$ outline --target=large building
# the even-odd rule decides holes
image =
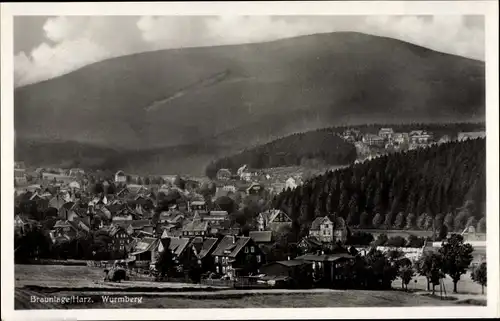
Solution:
[[[470,139],[486,138],[486,133],[483,131],[479,131],[477,132],[462,132],[458,133],[457,137],[458,141],[462,141]]]

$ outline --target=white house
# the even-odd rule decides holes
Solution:
[[[126,183],[127,180],[126,175],[123,171],[119,170],[115,175],[115,183]]]

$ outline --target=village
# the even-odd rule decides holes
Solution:
[[[234,174],[228,169],[219,169],[214,180],[176,175],[142,176],[118,171],[112,175],[108,172],[93,172],[79,168],[63,169],[38,168],[33,171],[27,170],[22,162],[17,162],[15,170],[16,195],[15,232],[20,239],[34,229],[40,229],[50,237],[53,258],[85,260],[89,266],[119,267],[125,270],[127,276],[140,275],[156,280],[197,282],[245,287],[317,287],[346,287],[349,282],[346,269],[361,255],[367,255],[375,240],[373,235],[368,243],[350,241],[352,234],[371,234],[366,231],[358,231],[347,225],[344,219],[327,213],[315,219],[309,227],[309,233],[296,243],[294,251],[287,250],[286,236],[292,225],[292,220],[283,210],[270,207],[272,198],[283,190],[294,189],[306,179],[297,172],[254,170],[244,165]],[[396,133],[390,128],[381,128],[377,134],[362,134],[354,128],[337,134],[356,145],[359,155],[357,162],[362,162],[395,150],[414,149],[452,141],[447,135],[436,140],[432,133],[418,130],[407,133]],[[398,258],[417,262],[426,251],[437,251],[442,242],[433,242],[432,234],[426,234],[418,246],[401,248],[380,243],[376,248],[385,253],[397,250],[401,253]],[[477,233],[471,225],[462,234],[466,241],[473,244],[477,252],[472,263],[478,265],[485,260],[485,234]],[[484,132],[458,133],[456,140],[484,137]],[[238,209],[245,217],[234,217]]]

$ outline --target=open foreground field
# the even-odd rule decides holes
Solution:
[[[148,281],[125,281],[121,283],[102,282],[103,276],[102,269],[78,266],[30,265],[15,265],[16,282],[15,301],[16,309],[130,308],[234,308],[325,307],[368,307],[379,306],[383,307],[412,306],[432,306],[455,305],[471,298],[470,294],[465,297],[457,297],[458,300],[441,300],[416,293],[397,291],[336,290],[324,289],[302,290],[241,290],[217,288],[185,283],[160,283]],[[459,286],[459,291],[467,289],[468,293],[480,293],[480,289],[475,288],[473,283],[463,281]],[[415,286],[418,290],[425,290],[425,280],[419,279]],[[110,302],[115,298],[125,297],[134,302]],[[34,298],[52,298],[50,302],[33,302]],[[396,289],[401,288],[400,281],[396,280],[392,286]],[[481,296],[474,294],[475,304],[480,304]],[[67,302],[60,302],[61,298],[66,298]]]

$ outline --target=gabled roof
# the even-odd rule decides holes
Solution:
[[[62,208],[60,209],[71,210],[75,204],[75,202],[67,202],[65,203],[64,203],[62,207],[60,207]]]
[[[292,267],[306,265],[312,264],[313,263],[308,261],[302,260],[287,260],[283,261],[279,261],[271,262],[263,266],[268,266],[270,265],[277,264],[288,267]]]
[[[187,247],[189,243],[189,238],[167,237],[168,238],[163,238],[162,237],[161,242],[164,247],[164,248],[168,248],[174,255],[179,256],[184,252]]]
[[[223,216],[228,216],[228,212],[226,211],[219,210],[215,211],[210,211],[209,215],[212,216],[220,216],[225,217]]]
[[[206,205],[206,202],[204,201],[193,201],[189,204],[191,205],[200,206]]]
[[[254,242],[259,243],[268,243],[272,242],[272,231],[250,231],[249,234],[249,236]]]
[[[300,241],[303,242],[304,242],[313,247],[321,247],[323,245],[321,241],[319,241],[316,237],[308,236],[309,237],[305,237]]]
[[[130,220],[128,225],[130,225],[135,229],[141,229],[145,227],[146,226],[151,226],[150,220],[132,220],[131,222]]]
[[[70,224],[70,221],[66,220],[59,220],[55,223],[54,228],[61,228],[70,227],[76,230],[76,227],[72,224]]]
[[[215,250],[211,255],[217,256],[221,256],[236,257],[244,246],[250,241],[250,237],[238,237],[226,235],[221,241]]]
[[[295,260],[313,261],[320,262],[331,262],[336,261],[340,259],[351,259],[355,257],[351,255],[346,253],[339,253],[337,254],[325,254],[321,255],[307,254],[295,258]]]
[[[136,254],[141,253],[152,250],[156,247],[159,241],[157,238],[149,237],[145,237],[141,239],[139,239],[136,241],[133,248],[134,253],[131,253],[131,255],[135,255]]]
[[[318,217],[313,221],[311,225],[310,230],[318,230],[320,229],[320,225],[324,223],[334,223],[327,217],[329,216],[326,216],[322,217]]]
[[[198,259],[202,259],[207,256],[214,247],[216,244],[218,240],[217,238],[208,238],[204,239],[201,237],[195,237],[191,242],[191,246],[193,247],[198,258]]]
[[[124,230],[123,226],[118,225],[114,225],[110,227],[109,231],[109,235],[112,237],[114,237],[118,232],[122,231],[126,233],[125,228]]]
[[[197,220],[193,220],[185,225],[182,229],[184,231],[190,232],[191,231],[207,231],[208,227],[208,222],[204,221]]]

